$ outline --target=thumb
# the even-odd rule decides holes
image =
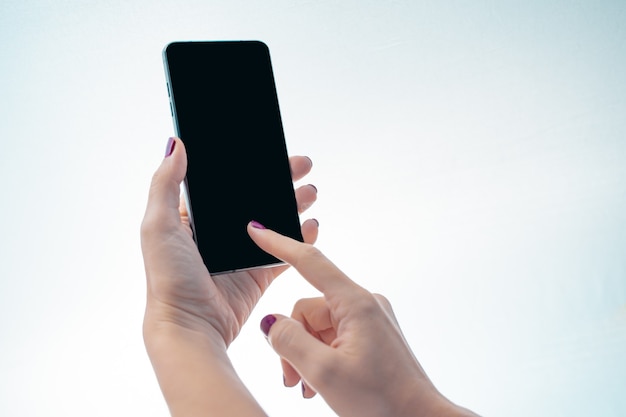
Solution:
[[[261,330],[266,334],[268,341],[277,354],[289,363],[308,384],[315,390],[320,377],[326,368],[326,364],[331,363],[331,355],[336,354],[335,350],[311,335],[299,321],[280,315],[268,315],[261,320]]]
[[[180,198],[180,185],[185,176],[187,165],[186,151],[183,142],[177,138],[170,138],[167,143],[165,156],[161,164],[155,172],[152,178],[149,194],[147,207],[144,219],[144,227],[155,226],[166,227],[180,224],[180,214],[179,210]]]

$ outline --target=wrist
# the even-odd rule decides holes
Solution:
[[[146,313],[143,324],[143,337],[147,352],[150,357],[162,355],[169,355],[180,349],[189,349],[194,348],[201,349],[213,356],[226,356],[227,345],[219,332],[210,326],[189,326],[160,318],[155,314],[150,314]]]
[[[144,320],[143,331],[144,342],[148,355],[152,361],[158,360],[162,357],[167,359],[178,356],[185,352],[188,354],[196,351],[203,354],[207,359],[216,360],[220,360],[230,362],[227,355],[227,346],[221,337],[216,331],[208,329],[202,331],[191,329],[172,323]]]
[[[205,335],[214,339],[216,343],[224,343],[228,346],[227,340],[232,341],[233,337],[231,327],[233,327],[233,321],[227,313],[220,312],[218,320],[210,314],[209,315],[207,310],[202,310],[190,305],[169,300],[164,300],[149,293],[147,298],[143,324],[144,339],[152,337],[164,332],[176,331],[180,330],[187,334],[191,335],[196,333],[200,336]]]
[[[227,354],[225,342],[220,337],[168,323],[150,324],[144,323],[144,337],[146,348],[163,394],[172,416],[194,416],[207,415],[236,416],[242,415],[253,416],[264,416],[263,411],[239,378]]]
[[[405,385],[405,389],[400,391],[396,400],[398,407],[394,415],[412,417],[477,417],[477,415],[471,411],[457,405],[452,402],[439,392],[431,382],[427,379],[420,378],[413,383]]]

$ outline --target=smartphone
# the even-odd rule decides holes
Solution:
[[[175,130],[184,143],[188,154],[188,169],[183,185],[193,236],[205,264],[211,274],[221,274],[281,264],[279,260],[258,248],[247,234],[246,226],[252,220],[256,220],[268,228],[298,240],[303,241],[275,84],[268,47],[260,41],[172,42],[164,48],[163,55],[168,91]]]

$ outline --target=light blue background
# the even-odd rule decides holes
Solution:
[[[138,233],[150,179],[172,131],[160,51],[169,41],[197,39],[261,39],[270,46],[290,153],[311,155],[315,166],[309,180],[319,188],[319,201],[309,214],[321,222],[320,248],[360,284],[390,297],[410,344],[433,381],[446,396],[485,415],[528,416],[626,416],[626,3],[617,1],[245,1],[52,1],[4,0],[0,6],[0,192],[0,416],[61,415],[65,416],[168,415],[140,339],[145,288]],[[320,399],[306,401],[283,386],[278,361],[257,328],[262,315],[273,312],[288,314],[297,298],[316,294],[292,271],[273,284],[230,351],[241,376],[269,414],[277,416],[333,415]]]

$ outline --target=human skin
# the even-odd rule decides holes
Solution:
[[[167,144],[166,155],[153,177],[141,230],[141,242],[147,280],[147,297],[143,328],[145,345],[164,396],[173,416],[219,415],[224,416],[260,416],[265,414],[238,377],[227,355],[227,348],[236,337],[259,299],[274,279],[289,266],[280,266],[212,277],[207,270],[193,240],[185,208],[181,203],[179,186],[185,175],[187,162],[184,144],[180,139],[173,138]],[[295,190],[299,211],[303,211],[315,202],[317,191],[313,185],[305,185]],[[290,157],[292,176],[297,181],[311,170],[311,159],[302,156]],[[306,242],[313,243],[317,238],[318,224],[314,219],[302,223],[302,233]]]
[[[260,324],[271,345],[281,358],[285,384],[291,387],[302,380],[304,397],[312,397],[317,391],[339,416],[376,416],[476,416],[472,412],[454,404],[442,395],[434,386],[415,357],[403,336],[388,300],[380,295],[373,294],[356,284],[312,245],[298,242],[253,223],[248,226],[248,232],[257,245],[269,253],[293,266],[310,283],[322,293],[322,297],[301,300],[296,303],[291,318],[276,314],[266,316]]]
[[[140,231],[147,281],[147,298],[143,329],[146,348],[172,416],[264,416],[264,412],[237,375],[227,354],[227,348],[237,335],[262,294],[275,278],[289,266],[284,266],[211,277],[203,263],[191,235],[186,211],[179,198],[179,186],[186,172],[186,156],[183,143],[178,139],[171,139],[167,146],[166,156],[153,177],[145,217]],[[322,297],[301,300],[296,303],[291,318],[272,313],[263,320],[262,327],[271,345],[281,357],[286,385],[294,385],[302,379],[305,398],[319,393],[340,416],[475,416],[471,412],[455,405],[439,393],[428,378],[403,337],[390,305],[384,297],[370,293],[349,278],[312,245],[317,238],[318,222],[310,219],[301,225],[305,243],[282,236],[253,221],[247,225],[248,234],[258,246],[296,268],[304,278],[322,293]],[[296,191],[299,211],[303,211],[316,200],[316,187],[307,184]],[[293,179],[298,180],[309,172],[312,163],[305,157],[292,157],[290,161]]]

